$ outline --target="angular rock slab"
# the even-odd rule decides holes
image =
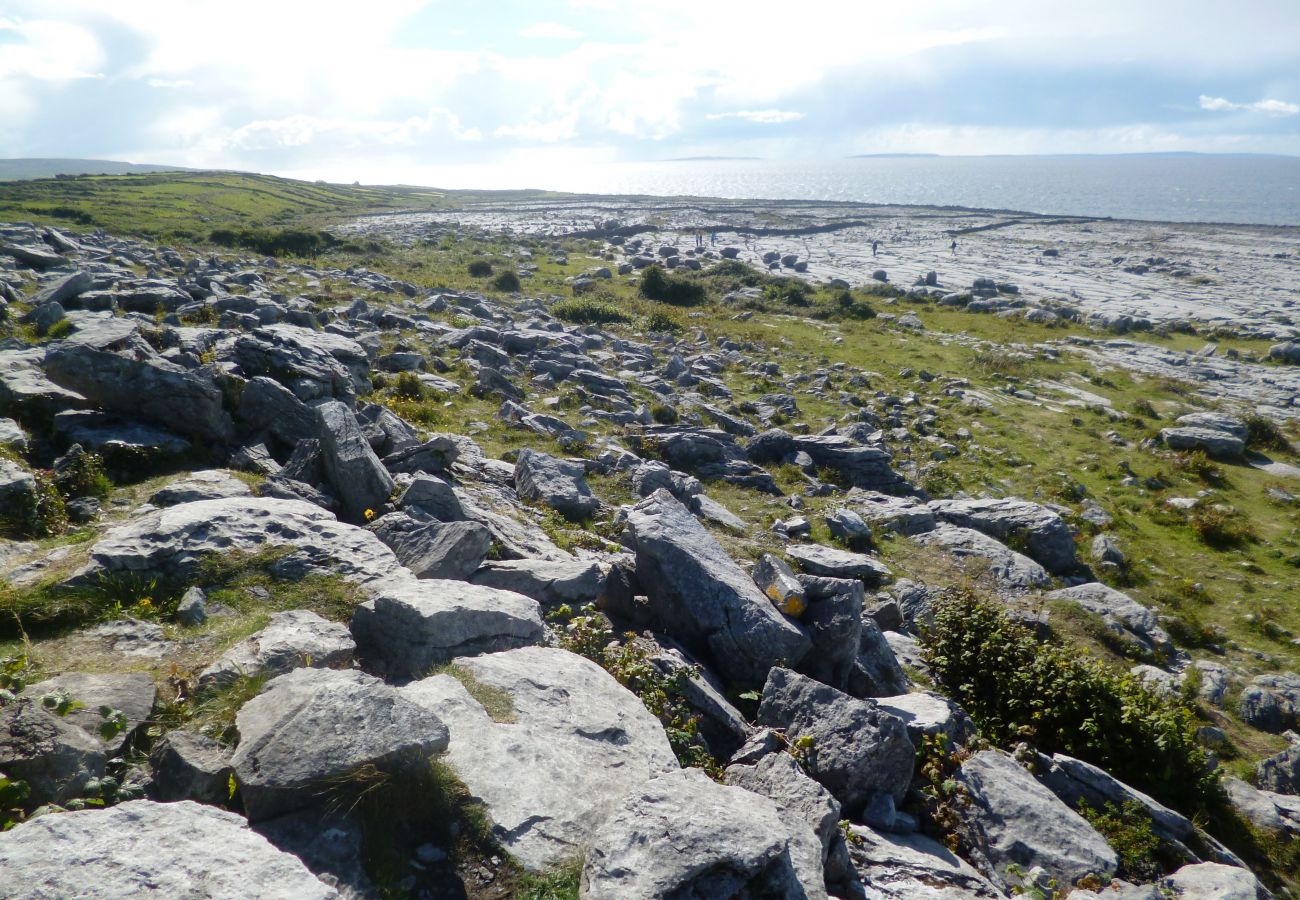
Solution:
[[[567,518],[578,521],[588,518],[599,510],[600,502],[591,492],[585,478],[585,470],[581,464],[557,458],[526,448],[519,452],[514,472],[514,484],[519,495],[523,500],[543,503]]]
[[[928,504],[939,520],[959,527],[975,529],[1003,542],[1014,536],[1023,541],[1026,554],[1042,565],[1049,573],[1058,574],[1072,570],[1077,566],[1076,548],[1069,527],[1055,512],[1038,504],[1015,498],[938,500]]]
[[[684,769],[654,778],[630,794],[593,836],[584,865],[581,890],[583,900],[649,900],[661,898],[800,898],[825,896],[820,872],[799,872],[795,860],[800,842],[816,841],[808,826],[796,817],[783,814],[772,800],[739,788],[716,784],[698,769]]]
[[[469,577],[472,583],[523,594],[546,606],[569,604],[575,608],[598,602],[604,592],[607,575],[601,565],[595,562],[582,560],[558,561],[525,559],[487,562]]]
[[[271,680],[264,692],[241,707],[235,722],[241,739],[231,760],[249,820],[259,820],[317,803],[332,781],[342,778],[368,763],[390,773],[427,764],[429,755],[447,749],[448,730],[435,714],[401,696],[397,690],[361,672],[303,668]]]
[[[441,522],[422,517],[418,519],[404,513],[391,513],[382,517],[373,527],[375,533],[417,577],[462,580],[469,578],[483,563],[491,547],[492,533],[484,526],[475,522]]]
[[[756,722],[783,730],[794,743],[806,736],[812,741],[807,762],[809,774],[836,797],[850,816],[856,815],[875,793],[889,794],[895,803],[904,799],[913,771],[916,752],[902,720],[886,712],[870,700],[857,699],[807,677],[779,667],[773,668],[764,687]]]
[[[1162,880],[1160,884],[1186,900],[1264,900],[1271,895],[1248,869],[1214,863],[1202,863],[1184,866],[1170,876]]]
[[[170,362],[160,359],[141,361],[81,344],[63,343],[50,348],[45,357],[45,370],[51,380],[86,397],[99,407],[148,418],[186,436],[205,441],[225,441],[233,435],[233,424],[229,415],[224,411],[222,393],[212,381]]]
[[[511,721],[496,722],[455,676],[437,675],[402,687],[402,695],[438,716],[450,729],[450,742],[445,758],[475,798],[483,803],[499,840],[524,866],[535,870],[578,853],[620,799],[650,777],[679,768],[660,721],[647,711],[640,700],[595,663],[566,651],[539,646],[456,660],[454,664],[469,679],[509,698]]]
[[[46,710],[37,700],[20,699],[0,707],[0,771],[12,778],[26,781],[30,788],[29,803],[34,806],[46,803],[63,803],[82,794],[87,783],[102,776],[105,768],[106,756],[98,737]]]
[[[892,574],[888,567],[866,555],[815,544],[799,544],[787,547],[785,553],[796,561],[804,571],[812,575],[834,578],[853,578],[860,579],[869,586],[875,587],[889,580]]]
[[[368,531],[338,522],[331,513],[304,501],[246,497],[184,503],[145,514],[108,531],[91,549],[92,570],[138,572],[182,579],[193,573],[201,558],[209,553],[254,552],[276,546],[291,545],[308,570],[315,568],[361,584],[385,578],[402,568],[393,553]]]
[[[358,606],[350,626],[363,661],[369,666],[397,678],[420,678],[433,668],[459,657],[515,649],[540,643],[545,635],[538,602],[522,595],[456,580],[393,578],[370,588],[372,599]]]
[[[308,610],[290,610],[273,614],[266,628],[233,646],[199,675],[200,690],[216,689],[231,684],[241,676],[278,676],[299,667],[330,668],[345,668],[350,665],[355,651],[355,644],[346,626],[328,620]]]
[[[638,577],[649,596],[653,612],[663,623],[665,631],[696,652],[708,651],[721,674],[729,680],[751,684],[763,681],[771,667],[779,663],[796,665],[811,648],[810,638],[778,612],[750,578],[686,508],[662,488],[632,508],[628,515],[628,528],[635,547]]]
[[[1290,672],[1258,675],[1247,685],[1240,698],[1239,712],[1245,723],[1262,730],[1277,733],[1289,728],[1300,727],[1300,675]]]
[[[162,507],[197,501],[251,496],[252,492],[248,485],[228,471],[220,470],[204,470],[193,472],[183,478],[169,484],[158,490],[149,498],[149,502],[155,506]]]
[[[810,845],[801,840],[791,849],[800,871],[816,871],[823,868],[833,842],[839,837],[840,805],[825,788],[807,776],[797,762],[788,753],[778,752],[765,755],[752,765],[736,764],[726,768],[724,779],[726,784],[742,788],[771,799],[785,816],[798,818],[807,823],[817,838],[817,843]]]
[[[136,729],[149,717],[156,699],[156,688],[151,676],[145,673],[115,674],[65,673],[26,688],[22,695],[38,702],[42,695],[52,692],[61,692],[82,705],[63,716],[64,721],[77,726],[101,741],[110,756],[121,750]],[[101,706],[107,706],[123,713],[126,719],[125,727],[116,735],[108,739],[103,738],[99,727],[106,721],[99,711]]]
[[[1001,898],[1005,895],[970,865],[938,842],[921,834],[893,834],[879,833],[865,826],[851,826],[851,837],[848,844],[850,858],[868,898],[883,900],[973,900],[980,898]]]
[[[954,779],[965,788],[969,802],[961,808],[958,832],[971,850],[971,857],[985,874],[1006,891],[1017,881],[1008,878],[1008,867],[1014,864],[1026,870],[1039,865],[1065,889],[1091,874],[1105,881],[1113,875],[1118,864],[1117,855],[1089,823],[1050,792],[1009,755],[1000,751],[981,751],[963,763]]]
[[[279,851],[235,814],[189,801],[163,804],[141,799],[106,809],[46,815],[27,821],[0,836],[0,885],[11,900],[44,900],[57,897],[94,897],[98,900],[113,900],[149,896],[244,900],[252,895],[300,900],[336,900],[338,892],[321,882],[295,857]]]
[[[915,536],[914,540],[925,546],[939,547],[961,560],[972,558],[986,562],[990,573],[1000,586],[1014,590],[1023,591],[1048,585],[1050,579],[1045,569],[1035,561],[1009,548],[994,538],[974,529],[943,524],[930,531]]]
[[[323,468],[333,492],[341,502],[346,516],[353,521],[368,519],[367,510],[373,515],[388,499],[394,489],[394,481],[372,449],[350,407],[338,401],[329,401],[316,407],[317,437],[320,443]]]

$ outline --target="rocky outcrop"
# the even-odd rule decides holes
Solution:
[[[1010,542],[1022,547],[1025,554],[1039,563],[1051,574],[1068,573],[1077,566],[1076,550],[1072,534],[1060,516],[1045,507],[1019,499],[979,499],[975,500],[938,500],[928,504],[938,520],[963,528],[975,529],[1004,543]]]
[[[326,620],[315,613],[305,610],[291,610],[273,614],[267,627],[229,649],[199,675],[199,686],[202,691],[227,687],[240,677],[257,678],[272,678],[300,667],[347,668],[353,660],[355,645],[346,626]]]
[[[223,405],[222,393],[211,380],[160,358],[139,360],[79,343],[60,343],[46,352],[43,369],[55,383],[84,397],[102,408],[147,419],[183,435],[204,441],[223,442],[233,437],[233,424]]]
[[[309,502],[249,497],[185,503],[147,513],[107,531],[91,549],[91,577],[100,572],[128,572],[179,580],[192,576],[205,554],[249,553],[276,547],[288,547],[290,552],[279,564],[281,572],[302,574],[313,571],[339,575],[362,584],[385,578],[400,567],[394,554],[367,530],[339,523],[332,514]]]

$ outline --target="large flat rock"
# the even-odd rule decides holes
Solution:
[[[0,835],[0,889],[9,900],[46,900],[75,897],[114,900],[145,896],[218,900],[244,900],[252,896],[301,900],[333,900],[339,894],[316,878],[298,858],[282,852],[247,827],[245,820],[235,814],[189,801],[166,804],[140,799],[106,809],[43,815]]]
[[[191,575],[204,554],[258,551],[284,545],[292,547],[302,568],[337,574],[363,585],[403,571],[395,556],[370,531],[342,523],[322,508],[303,501],[245,497],[197,501],[148,512],[108,531],[91,549],[92,574],[96,571],[123,571],[182,578]]]
[[[641,701],[595,663],[566,651],[547,648],[527,648],[454,661],[464,676],[509,700],[508,721],[495,721],[457,678],[443,673],[402,687],[403,696],[436,714],[450,729],[450,741],[445,758],[475,798],[483,803],[499,840],[524,865],[535,870],[579,852],[620,799],[651,776],[679,768],[660,721],[646,710]]]

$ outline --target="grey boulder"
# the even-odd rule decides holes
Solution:
[[[1183,867],[1160,882],[1162,887],[1187,900],[1265,900],[1271,895],[1250,871],[1243,868],[1215,863],[1201,863]]]
[[[809,651],[812,642],[795,624],[785,619],[693,515],[667,491],[661,488],[632,508],[627,515],[628,535],[635,550],[637,575],[649,597],[653,613],[663,623],[665,631],[683,642],[690,650],[709,654],[725,679],[751,684],[763,681],[771,667],[781,661],[796,665]]]
[[[432,579],[417,580],[409,577],[391,579],[370,588],[372,598],[357,608],[350,626],[360,654],[368,666],[398,678],[419,678],[429,673],[430,669],[459,657],[515,649],[540,643],[545,633],[537,601],[522,595],[459,581]]]
[[[93,897],[105,900],[123,900],[149,894],[161,897],[202,897],[211,900],[244,900],[252,895],[300,900],[334,900],[339,894],[314,876],[298,858],[278,850],[237,815],[189,801],[165,804],[141,799],[106,809],[46,815],[27,821],[0,836],[0,882],[10,900],[44,900],[56,897]]]
[[[608,575],[599,563],[583,560],[544,560],[524,559],[487,562],[469,577],[471,583],[522,594],[535,600],[544,606],[568,604],[575,608],[596,603],[603,595]]]
[[[401,695],[435,714],[451,731],[445,760],[484,808],[497,838],[524,866],[535,870],[578,853],[622,797],[653,776],[679,767],[660,722],[606,671],[585,658],[556,648],[525,648],[454,661],[455,674],[439,674],[402,687]],[[494,697],[498,701],[486,707],[476,697]]]
[[[1038,504],[1015,498],[936,500],[928,505],[939,520],[960,527],[978,530],[1004,543],[1013,539],[1023,543],[1025,553],[1054,575],[1072,571],[1077,565],[1076,549],[1070,529],[1057,513]]]
[[[584,467],[579,463],[557,458],[526,448],[519,452],[514,471],[514,484],[519,497],[526,501],[544,504],[569,519],[577,521],[589,518],[599,510],[600,502],[591,492],[586,480]]]
[[[35,701],[49,693],[61,693],[81,705],[62,718],[65,722],[78,726],[101,741],[109,757],[117,753],[151,714],[156,698],[156,690],[152,677],[146,673],[102,674],[72,672],[62,674],[27,687],[21,695]],[[101,706],[123,714],[125,720],[121,729],[106,738],[100,727],[107,721],[101,713]]]
[[[890,579],[892,573],[884,564],[864,554],[851,552],[816,544],[795,544],[786,548],[786,554],[797,562],[804,571],[811,575],[834,578],[859,578],[868,586],[875,587]]]
[[[959,815],[958,833],[971,851],[970,858],[983,873],[1005,891],[1018,883],[1008,872],[1012,865],[1027,870],[1038,865],[1066,890],[1090,874],[1106,882],[1114,873],[1118,864],[1116,853],[1090,824],[1047,789],[1005,752],[989,750],[977,753],[962,764],[954,778],[968,798]]]
[[[280,564],[292,563],[295,575],[316,571],[336,575],[363,584],[386,578],[401,567],[392,552],[367,530],[338,522],[333,515],[317,506],[301,501],[251,497],[196,501],[146,513],[108,531],[91,549],[91,566],[87,574],[93,577],[100,572],[130,572],[184,581],[194,575],[202,558],[208,554],[249,553],[286,545],[293,550]]]
[[[1295,795],[1300,794],[1300,743],[1293,743],[1290,747],[1273,756],[1262,760],[1256,768],[1256,782],[1261,789],[1277,793]]]
[[[30,789],[28,803],[33,806],[49,803],[62,803],[81,795],[88,782],[103,776],[106,756],[99,738],[45,709],[38,699],[19,699],[0,707],[0,771],[12,778],[27,782]]]
[[[232,647],[200,674],[198,682],[200,690],[217,689],[231,685],[240,677],[276,677],[299,667],[332,668],[345,668],[350,665],[355,651],[355,644],[346,626],[325,619],[313,612],[305,610],[290,610],[273,614],[269,623],[264,629]]]
[[[1289,672],[1256,676],[1243,690],[1239,705],[1239,712],[1243,721],[1255,728],[1275,733],[1300,726],[1300,675]]]
[[[150,496],[149,502],[155,506],[162,507],[203,500],[221,499],[251,496],[251,490],[247,484],[229,472],[222,470],[203,470],[193,472],[184,477],[165,486]]]
[[[1200,450],[1211,458],[1229,460],[1239,458],[1245,451],[1245,440],[1232,433],[1202,426],[1180,426],[1172,428],[1165,428],[1160,431],[1160,438],[1170,449],[1185,451]]]
[[[852,825],[847,845],[850,858],[868,898],[872,900],[976,900],[980,898],[999,900],[1005,895],[969,864],[938,842],[921,834],[898,834],[877,832],[865,826]]]
[[[164,802],[190,800],[218,806],[229,800],[229,784],[233,771],[230,764],[231,750],[203,735],[174,729],[164,735],[152,749],[150,759],[154,777],[151,786],[151,797]]]
[[[224,442],[233,435],[233,423],[223,408],[222,392],[210,379],[160,358],[139,360],[83,344],[63,342],[47,350],[44,362],[45,373],[57,384],[78,393],[102,408],[148,419],[183,435],[205,441]]]
[[[440,522],[430,519],[419,519],[404,513],[389,513],[373,524],[372,529],[379,538],[393,550],[399,561],[419,578],[435,578],[461,580],[469,578],[482,564],[489,552],[492,540],[491,531],[477,522]]]
[[[1125,594],[1098,582],[1091,582],[1054,591],[1045,595],[1048,600],[1065,600],[1076,604],[1093,613],[1102,617],[1108,628],[1137,643],[1147,650],[1163,654],[1170,652],[1173,648],[1169,636],[1159,625],[1156,613]]]
[[[842,804],[847,814],[854,817],[877,794],[887,795],[896,803],[904,798],[913,773],[915,750],[903,722],[868,700],[857,699],[805,676],[780,667],[772,669],[763,690],[756,723],[784,730],[793,742],[805,737],[811,741],[806,764],[810,775],[829,790]]]
[[[362,672],[301,668],[270,681],[263,693],[243,705],[235,720],[241,739],[231,760],[249,820],[259,820],[319,802],[329,788],[361,766],[372,765],[397,777],[426,764],[431,754],[447,749],[448,730],[435,714],[401,696],[397,690]]]
[[[394,490],[394,482],[366,439],[352,410],[340,401],[329,401],[316,407],[317,437],[320,443],[322,465],[329,485],[342,504],[345,517],[360,522],[385,504]]]
[[[661,775],[632,792],[596,832],[588,850],[582,876],[581,895],[585,900],[657,900],[665,897],[728,900],[750,897],[797,898],[825,896],[820,873],[797,871],[800,842],[815,841],[806,823],[783,814],[773,801],[739,788],[715,784],[701,770],[687,769]]]
[[[914,539],[922,545],[937,547],[947,551],[960,560],[975,559],[986,565],[989,573],[1002,588],[1020,591],[1046,586],[1050,581],[1048,574],[1039,563],[1009,548],[994,538],[974,529],[943,524],[930,531],[917,535]]]

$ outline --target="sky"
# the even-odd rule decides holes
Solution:
[[[1066,5],[1030,0],[740,0],[473,0],[0,0],[0,157],[81,157],[255,171],[336,181],[427,183],[438,167],[568,167],[701,156],[819,159],[869,153],[1016,154],[1029,153],[1252,152],[1300,155],[1300,0],[1101,0]]]

